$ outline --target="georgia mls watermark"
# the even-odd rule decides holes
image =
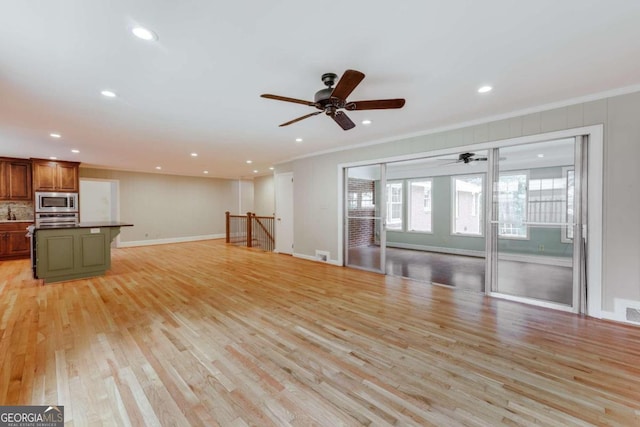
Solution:
[[[0,427],[64,427],[64,406],[48,406],[0,406]]]

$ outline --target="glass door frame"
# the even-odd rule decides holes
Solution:
[[[584,135],[573,136],[574,142],[574,187],[573,204],[574,214],[572,223],[566,222],[555,224],[541,224],[525,222],[528,226],[550,225],[573,228],[572,279],[572,302],[571,306],[558,303],[511,295],[498,292],[498,263],[499,219],[498,204],[494,195],[498,189],[500,176],[499,163],[499,149],[522,145],[536,144],[545,140],[506,144],[489,149],[487,159],[487,180],[485,188],[486,246],[485,292],[488,296],[503,298],[575,313],[587,313],[587,296],[585,268],[586,264],[585,255],[586,243],[584,239],[584,234],[586,221],[587,191],[586,181],[588,174],[587,163],[588,137]]]
[[[355,268],[378,273],[386,274],[386,173],[386,163],[370,163],[343,167],[343,198],[344,237],[342,242],[344,257],[344,265],[351,268]],[[375,204],[379,206],[377,215],[371,216],[361,216],[353,217],[349,216],[349,193],[348,189],[349,181],[349,169],[369,166],[379,166],[380,188]],[[380,269],[368,268],[350,263],[349,254],[349,219],[373,220],[375,225],[374,232],[378,232],[379,237],[380,259],[379,261]]]

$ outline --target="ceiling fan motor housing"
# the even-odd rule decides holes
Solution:
[[[315,93],[314,100],[315,103],[320,105],[321,109],[324,109],[325,106],[331,103],[330,100],[332,91],[334,90],[330,87],[326,87],[328,88],[322,89],[320,90]]]
[[[322,110],[325,110],[328,115],[331,115],[335,113],[336,109],[343,108],[344,101],[331,96],[334,90],[333,87],[338,76],[333,73],[326,73],[322,75],[321,79],[327,87],[316,92],[314,96],[314,102],[316,103],[316,107]]]

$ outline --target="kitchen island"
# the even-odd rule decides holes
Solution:
[[[34,227],[32,241],[32,265],[35,278],[43,279],[45,283],[63,281],[104,275],[111,266],[111,243],[120,232],[121,227],[133,226],[133,224],[118,222],[79,222],[81,223],[58,225],[48,225],[44,224]]]

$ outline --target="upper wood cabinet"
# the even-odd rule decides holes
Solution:
[[[32,169],[30,161],[22,159],[0,158],[0,200],[31,200],[33,195],[32,190]]]
[[[79,166],[78,162],[55,161],[40,159],[32,159],[33,175],[33,187],[34,191],[69,192],[79,192],[79,176],[78,172]]]

